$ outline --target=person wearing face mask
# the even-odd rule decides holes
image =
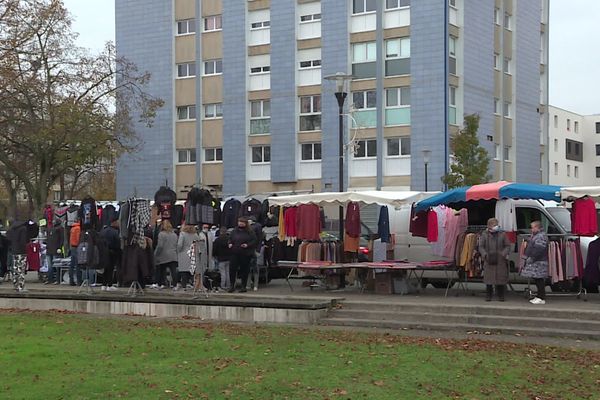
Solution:
[[[491,301],[494,289],[496,286],[496,294],[499,301],[505,301],[505,296],[506,286],[508,282],[509,274],[507,260],[508,255],[510,251],[510,243],[504,232],[500,231],[498,220],[494,218],[490,218],[487,223],[487,229],[481,234],[478,245],[480,253],[484,262],[483,280],[486,285],[486,301]]]
[[[248,219],[244,217],[238,218],[238,226],[230,233],[228,246],[231,251],[230,270],[230,278],[231,286],[228,292],[234,292],[236,280],[238,276],[241,278],[241,287],[240,292],[246,292],[250,263],[257,245],[257,240],[256,236],[249,226]]]
[[[548,261],[548,240],[546,235],[542,228],[541,221],[535,221],[530,224],[532,234],[528,242],[524,252],[524,257],[526,257],[525,265],[521,273],[522,276],[534,279],[537,287],[537,296],[529,301],[533,304],[540,305],[545,304],[545,286],[549,268]]]
[[[212,258],[213,244],[209,237],[209,233],[210,225],[207,224],[203,224],[201,230],[198,235],[199,239],[197,243],[197,247],[199,254],[199,258],[196,263],[196,267],[194,279],[195,283],[195,290],[203,290],[204,281],[204,274],[209,267],[209,263]]]

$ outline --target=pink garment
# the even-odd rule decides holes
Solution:
[[[443,256],[450,258],[454,256],[458,237],[460,234],[465,232],[468,226],[468,213],[467,209],[461,209],[460,211],[456,211],[450,208],[446,208],[445,233],[445,239]]]
[[[321,227],[321,215],[319,206],[312,204],[303,204],[298,207],[296,218],[297,238],[303,240],[310,240],[312,241],[320,239]]]
[[[578,199],[573,203],[571,216],[572,222],[572,230],[573,234],[585,236],[594,236],[598,231],[595,203],[591,198],[587,198],[583,199]]]
[[[559,281],[564,279],[563,270],[562,257],[562,253],[564,250],[560,244],[556,242],[555,247],[557,249],[556,260],[558,272],[558,277]]]
[[[427,238],[428,242],[437,242],[438,238],[438,224],[437,215],[435,211],[433,210],[429,210],[427,214]]]
[[[437,241],[432,243],[432,254],[440,257],[444,257],[445,233],[445,227],[446,211],[447,207],[443,205],[437,207],[435,207],[434,210],[437,216]]]

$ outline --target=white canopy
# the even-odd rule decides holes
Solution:
[[[586,196],[590,196],[600,200],[600,186],[583,186],[581,187],[563,187],[561,190],[561,198],[566,199],[570,197],[576,198],[580,198]]]
[[[375,204],[392,206],[396,208],[406,204],[411,204],[435,195],[440,192],[391,191],[362,191],[358,192],[332,192],[305,194],[298,195],[269,197],[269,205],[292,206],[311,203],[323,206],[326,205],[340,205],[344,206],[351,202],[355,202],[363,204]]]

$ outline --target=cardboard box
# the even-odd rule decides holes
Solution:
[[[391,272],[381,272],[375,274],[375,294],[393,294],[394,292],[393,281]]]

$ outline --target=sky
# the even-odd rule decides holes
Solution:
[[[600,0],[550,0],[550,24],[549,33],[550,47],[549,52],[550,62],[549,66],[550,80],[550,104],[571,111],[582,114],[593,114],[600,113],[600,57],[599,45],[600,39]],[[79,33],[78,44],[97,52],[101,50],[105,42],[109,40],[114,41],[114,0],[63,0],[74,18],[73,30]]]

